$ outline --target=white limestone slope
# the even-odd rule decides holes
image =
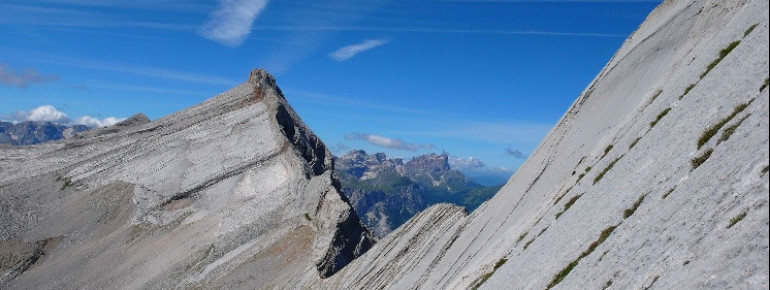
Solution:
[[[430,208],[382,240],[363,256],[334,276],[310,287],[357,289],[462,289],[478,286],[484,289],[643,289],[768,289],[768,90],[766,86],[768,75],[768,4],[767,0],[723,1],[666,1],[653,11],[570,108],[537,149],[500,192],[468,217],[459,209],[443,205]],[[708,68],[733,41],[741,41],[707,73]],[[712,138],[703,137],[710,128],[715,128]],[[696,167],[698,159],[706,160]],[[707,140],[701,147],[699,139]]]
[[[332,274],[368,248],[374,240],[360,223],[331,176],[332,156],[317,137],[307,128],[288,105],[272,77],[262,70],[254,70],[247,82],[201,104],[150,123],[113,126],[60,142],[31,147],[2,148],[0,155],[0,289],[84,289],[255,288],[279,287],[288,283],[304,283]]]

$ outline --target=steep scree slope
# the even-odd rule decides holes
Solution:
[[[442,205],[429,208],[377,243],[369,252],[329,279],[310,286],[334,289],[460,289],[476,287],[483,289],[768,289],[768,0],[723,1],[696,0],[692,1],[667,1],[658,6],[624,44],[543,141],[539,147],[496,196],[467,217],[456,207]]]
[[[0,154],[0,289],[85,289],[266,288],[308,283],[333,274],[369,248],[374,239],[361,224],[332,177],[332,157],[319,139],[306,127],[289,106],[271,76],[261,70],[254,70],[247,82],[199,105],[151,122],[131,122],[87,132],[80,137],[29,147],[2,148]]]

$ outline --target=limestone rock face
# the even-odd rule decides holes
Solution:
[[[270,75],[261,70],[254,70],[247,82],[199,105],[151,122],[144,115],[138,115],[118,125],[93,131],[76,138],[24,148],[13,147],[0,150],[0,269],[0,288],[49,289],[87,289],[260,288],[281,287],[312,282],[333,274],[370,248],[375,240],[361,224],[332,176],[332,157],[326,148],[293,111]]]
[[[768,244],[768,170],[768,0],[725,1],[696,0],[692,1],[664,1],[635,31],[500,192],[468,216],[449,206],[432,206],[377,243],[370,251],[330,278],[312,285],[313,288],[344,289],[464,289],[478,286],[482,289],[741,289],[768,289]]]

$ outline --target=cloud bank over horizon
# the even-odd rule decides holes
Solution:
[[[400,139],[387,137],[379,135],[374,134],[354,133],[350,133],[345,136],[345,139],[350,140],[357,140],[364,141],[377,146],[393,149],[410,151],[414,152],[421,149],[432,149],[436,147],[432,144],[424,144],[408,143]]]
[[[16,123],[28,121],[37,122],[48,122],[66,125],[83,125],[94,128],[110,126],[126,119],[124,118],[108,117],[100,120],[98,118],[87,115],[82,116],[76,119],[71,118],[51,105],[43,105],[29,111],[18,111],[9,115],[4,115],[0,116],[0,120],[12,122]]]

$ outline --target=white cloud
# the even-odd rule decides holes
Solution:
[[[388,43],[388,40],[382,39],[375,40],[366,40],[361,43],[345,46],[331,53],[329,56],[334,59],[338,61],[344,61],[351,58],[360,53],[364,51],[369,50]]]
[[[68,117],[62,112],[50,105],[44,105],[30,111],[30,112],[26,114],[26,121],[45,122],[66,123],[70,121]]]
[[[345,139],[352,140],[360,140],[368,142],[375,145],[387,148],[399,150],[416,151],[420,149],[428,149],[435,148],[435,146],[431,144],[423,144],[407,143],[400,139],[386,137],[384,136],[372,134],[350,133],[345,136]]]
[[[481,168],[486,166],[482,161],[477,158],[473,157],[462,158],[458,157],[453,157],[448,160],[451,167],[457,169],[463,170],[464,169],[477,168]]]
[[[7,65],[0,63],[0,84],[7,86],[12,86],[22,88],[26,88],[31,84],[48,82],[57,80],[58,77],[50,75],[41,75],[36,71],[32,69],[28,69],[21,71],[14,71],[10,69]]]
[[[108,117],[102,120],[92,117],[88,115],[84,115],[76,120],[74,123],[79,125],[83,125],[91,127],[104,127],[113,125],[121,121],[125,120],[125,118]]]
[[[506,154],[513,157],[517,159],[526,159],[527,157],[528,156],[521,151],[517,149],[513,149],[509,147],[505,149]]]
[[[19,111],[9,115],[3,115],[1,119],[13,122],[23,122],[27,121],[40,122],[49,122],[67,125],[71,125],[75,124],[80,125],[85,125],[91,127],[101,127],[110,126],[126,119],[124,118],[108,117],[100,120],[100,119],[87,115],[82,116],[74,121],[63,112],[50,105],[44,105],[28,111]]]
[[[240,45],[250,33],[252,29],[253,22],[268,3],[268,0],[220,0],[220,8],[212,13],[208,21],[201,30],[201,35],[208,39],[213,40],[225,45],[234,47]]]

